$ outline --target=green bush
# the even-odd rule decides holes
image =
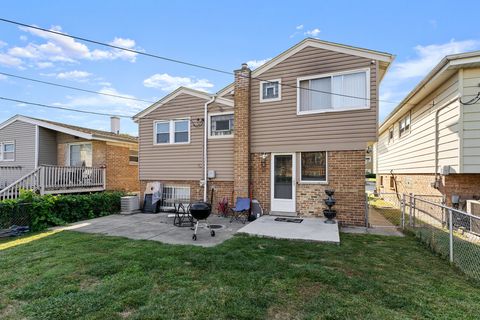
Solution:
[[[368,173],[370,174],[366,174],[366,178],[376,178],[376,174],[374,173]]]
[[[110,192],[72,195],[47,195],[41,196],[29,191],[22,192],[18,200],[8,200],[0,201],[0,228],[7,228],[14,224],[21,225],[28,224],[33,231],[43,230],[49,227],[61,225],[74,222],[108,215],[120,212],[120,198],[125,194],[121,192]]]

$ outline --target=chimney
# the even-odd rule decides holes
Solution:
[[[234,146],[234,189],[235,197],[249,197],[249,186],[250,170],[249,166],[250,154],[250,106],[251,100],[250,96],[251,88],[251,71],[245,62],[240,69],[235,71],[234,88],[234,119],[235,123]]]
[[[111,119],[111,132],[117,134],[121,133],[120,132],[120,118],[116,116],[112,116]]]

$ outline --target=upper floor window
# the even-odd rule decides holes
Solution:
[[[274,80],[264,81],[260,82],[260,102],[269,101],[277,101],[281,100],[281,79],[278,79]]]
[[[214,114],[210,115],[210,137],[225,137],[233,135],[234,125],[234,116],[232,112],[228,114]]]
[[[132,164],[138,164],[139,159],[138,150],[129,149],[129,163]]]
[[[369,108],[369,69],[358,71],[354,71],[324,75],[304,77],[296,79],[298,83],[297,96],[297,114],[304,114],[326,112],[347,110]]]
[[[393,142],[394,136],[394,129],[392,126],[390,129],[389,127],[388,137],[388,141],[389,143]]]
[[[190,120],[186,119],[179,119],[181,120],[160,121],[156,121],[154,125],[155,135],[155,144],[165,144],[190,143]]]
[[[15,159],[15,146],[14,142],[2,142],[4,143],[0,143],[0,161],[14,161]]]
[[[407,114],[407,115],[402,118],[399,122],[399,137],[401,137],[410,132],[410,128],[411,122],[410,113]]]

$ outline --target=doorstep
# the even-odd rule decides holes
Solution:
[[[329,224],[325,223],[326,218],[300,218],[304,221],[300,223],[280,221],[274,221],[278,216],[265,215],[238,230],[237,233],[242,233],[256,236],[280,239],[298,240],[333,243],[338,244],[340,243],[339,230],[338,224]]]
[[[276,211],[272,211],[271,210],[270,215],[275,216],[280,216],[293,217],[297,217],[297,213],[295,212],[286,212]]]

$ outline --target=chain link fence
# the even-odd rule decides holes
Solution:
[[[20,235],[30,230],[31,223],[30,208],[32,204],[30,203],[25,203],[18,202],[14,203],[0,203],[0,238]]]

